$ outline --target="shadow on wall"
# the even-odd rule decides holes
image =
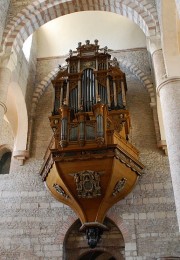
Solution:
[[[118,260],[110,254],[110,253],[102,251],[92,251],[90,250],[89,252],[79,258],[78,260]]]
[[[67,233],[64,242],[64,252],[63,259],[66,260],[124,260],[125,258],[124,253],[125,255],[125,246],[124,239],[121,232],[115,224],[109,218],[105,218],[104,224],[108,227],[108,231],[104,231],[102,237],[98,243],[97,247],[91,250],[88,245],[85,233],[80,231],[81,224],[79,220],[75,221],[70,228]]]
[[[8,174],[10,170],[11,159],[12,153],[11,151],[6,151],[6,152],[0,155],[0,174]]]

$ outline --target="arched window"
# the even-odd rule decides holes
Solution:
[[[9,173],[11,160],[12,152],[10,151],[6,151],[0,158],[0,174],[7,174]]]

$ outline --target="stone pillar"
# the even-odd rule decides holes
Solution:
[[[159,94],[161,103],[165,132],[169,158],[171,174],[174,193],[177,215],[179,226],[180,231],[180,77],[173,77],[166,79],[157,86],[157,90]],[[163,174],[162,177],[163,179]]]
[[[158,49],[156,50],[151,54],[153,66],[155,78],[156,83],[156,87],[160,85],[159,84],[166,78],[166,71],[165,67],[163,54],[162,49]]]
[[[152,49],[150,48],[154,73],[155,77],[156,85],[157,92],[160,97],[161,106],[165,132],[166,140],[170,166],[171,175],[174,194],[178,222],[180,231],[180,77],[167,77],[164,60],[163,53],[161,48],[160,41],[156,38],[151,40],[150,46],[151,48],[152,45]],[[163,179],[163,172],[162,177]]]
[[[7,110],[6,105],[7,94],[9,82],[10,82],[11,71],[7,68],[3,67],[0,67],[0,125],[2,128],[4,114],[5,114]]]
[[[159,45],[158,48],[154,50],[153,51],[151,54],[154,73],[156,85],[156,87],[160,85],[160,84],[166,77],[166,71],[165,67],[163,54],[162,50]],[[166,155],[167,155],[167,147],[166,142],[165,140],[161,140],[160,130],[157,107],[157,102],[156,100],[156,104],[151,104],[151,106],[153,109],[153,116],[155,125],[157,142],[158,146],[159,147],[163,149]]]

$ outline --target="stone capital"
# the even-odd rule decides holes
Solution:
[[[29,158],[29,151],[27,150],[17,150],[13,152],[13,157],[18,160],[19,164],[19,165],[23,165],[25,160],[28,158]]]
[[[151,54],[152,55],[157,51],[162,50],[161,42],[161,38],[160,35],[155,35],[157,36],[151,36],[147,37],[147,47],[149,51]]]
[[[169,77],[164,80],[157,86],[156,90],[158,95],[160,96],[160,93],[161,89],[169,85],[169,84],[173,84],[179,82],[179,86],[180,84],[180,77],[178,76],[176,77]]]
[[[151,55],[153,59],[153,56],[159,52],[162,52],[162,48],[157,49],[153,50],[153,52],[151,52]]]
[[[9,63],[10,58],[13,53],[14,52],[6,52],[8,53],[4,52],[1,52],[0,55],[0,69],[2,67],[4,67],[2,68],[7,67],[8,61]]]

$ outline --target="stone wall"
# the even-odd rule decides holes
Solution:
[[[31,102],[32,98],[32,93],[34,90],[35,81],[36,71],[36,59],[37,55],[36,54],[37,48],[36,39],[36,35],[33,35],[32,46],[31,48],[29,60],[27,60],[22,50],[21,49],[17,58],[16,67],[12,74],[12,80],[17,82],[21,89],[24,97],[26,98],[28,104]]]
[[[7,15],[10,2],[10,0],[1,0],[0,7],[0,44],[1,42],[3,33],[5,25],[6,25],[6,19]]]
[[[62,253],[62,243],[60,243],[58,237],[66,220],[71,213],[71,210],[67,209],[64,205],[55,201],[46,190],[38,174],[42,162],[34,159],[28,161],[25,166],[21,167],[16,164],[17,162],[13,160],[10,174],[6,175],[0,175],[0,242],[0,259],[6,259],[10,260],[15,259],[27,260],[50,259],[54,260],[61,259]]]
[[[5,120],[3,120],[3,126],[1,127],[0,136],[0,148],[3,144],[3,146],[5,145],[10,148],[13,149],[14,140],[13,135],[12,129],[9,123]]]
[[[152,111],[149,104],[150,100],[149,94],[136,77],[126,70],[128,90],[127,94],[128,108],[130,110],[132,126],[131,130],[130,139],[135,146],[139,149],[142,163],[145,165],[144,174],[140,179],[138,184],[131,194],[126,198],[115,205],[108,213],[108,217],[113,220],[120,230],[123,236],[125,244],[125,255],[127,260],[146,260],[155,259],[160,256],[167,256],[169,255],[180,256],[180,248],[179,250],[180,239],[175,211],[174,200],[171,181],[169,170],[168,158],[157,148],[154,127]],[[23,259],[30,260],[42,259],[57,260],[62,259],[64,238],[68,230],[77,218],[70,208],[56,201],[46,189],[39,175],[39,172],[43,161],[43,157],[46,150],[52,134],[49,124],[48,116],[52,110],[53,98],[53,89],[51,84],[41,98],[37,107],[32,142],[32,157],[26,162],[24,166],[19,166],[14,159],[11,166],[11,173],[0,177],[0,259]],[[123,57],[130,62],[137,62],[146,74],[150,76],[150,71],[148,67],[147,54],[143,49],[142,52],[122,52],[118,54],[121,59]],[[39,60],[37,63],[37,71],[36,80],[37,84],[42,81],[44,77],[62,61],[58,59]]]
[[[168,158],[164,155],[162,151],[157,148],[154,127],[152,111],[149,104],[150,100],[149,94],[136,77],[127,71],[127,80],[128,90],[127,95],[128,105],[131,115],[132,128],[131,129],[130,139],[135,146],[140,150],[141,160],[145,167],[144,174],[140,179],[139,183],[134,190],[128,197],[117,204],[110,210],[108,216],[118,223],[119,218],[122,218],[124,227],[126,227],[128,239],[125,242],[125,251],[126,259],[153,259],[159,256],[166,255],[180,256],[179,245],[180,239],[175,211],[175,207],[171,181],[169,170]],[[37,114],[34,125],[34,131],[32,147],[32,164],[35,157],[40,165],[51,137],[52,132],[49,126],[48,117],[52,109],[53,99],[53,89],[51,84],[39,102],[36,112]],[[119,52],[118,57],[126,59],[130,62],[134,62],[138,64],[145,73],[150,76],[150,71],[148,65],[148,55],[143,49],[142,51],[124,52]],[[61,61],[57,59],[38,60],[37,69],[38,73],[37,77],[37,82],[43,81],[44,76],[52,70]],[[61,208],[61,213],[65,217],[69,209],[66,208],[64,212]],[[47,248],[51,251],[54,246],[50,244]],[[56,216],[56,210],[48,216]],[[52,220],[52,225],[57,225],[56,220]],[[53,200],[48,194],[48,198],[53,204]],[[45,254],[44,248],[41,248],[41,253]],[[58,235],[57,229],[53,235]],[[45,215],[43,221],[47,221]]]

